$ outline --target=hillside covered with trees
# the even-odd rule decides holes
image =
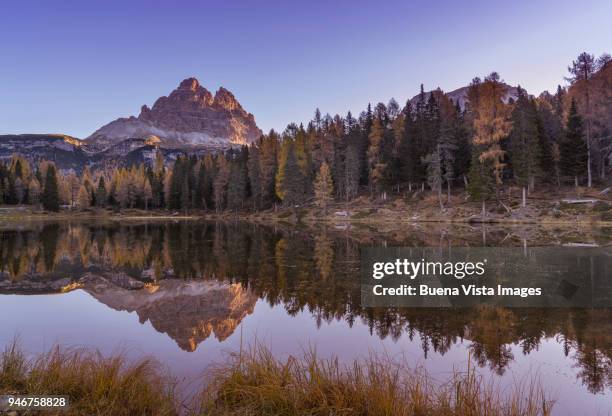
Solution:
[[[289,124],[281,134],[271,130],[252,145],[200,157],[184,154],[168,167],[160,153],[152,166],[141,165],[76,173],[56,170],[52,162],[42,161],[32,164],[18,154],[0,165],[0,203],[5,204],[33,204],[57,212],[62,205],[84,209],[91,207],[225,211],[260,211],[279,206],[292,207],[313,203],[324,211],[333,202],[349,202],[362,195],[377,201],[386,201],[389,195],[431,191],[442,210],[451,204],[451,194],[458,189],[466,191],[470,201],[481,202],[502,203],[507,187],[521,188],[523,205],[536,189],[557,189],[561,187],[607,185],[612,155],[612,69],[610,55],[605,54],[598,58],[583,52],[569,67],[568,87],[559,87],[554,94],[544,93],[536,98],[519,89],[517,100],[504,101],[506,86],[496,72],[471,81],[465,106],[453,101],[439,89],[426,94],[423,87],[417,99],[402,106],[392,99],[386,104],[369,105],[358,116],[348,113],[345,117],[324,115],[317,109],[312,120],[305,124]]]

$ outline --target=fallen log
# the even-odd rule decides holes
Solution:
[[[562,199],[561,202],[567,204],[577,204],[594,203],[598,201],[599,200],[593,199]]]

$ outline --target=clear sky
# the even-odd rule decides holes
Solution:
[[[478,1],[447,0],[435,1],[314,1],[111,1],[27,1],[10,0],[0,2],[0,133],[63,133],[83,138],[102,125],[120,116],[137,115],[142,104],[151,105],[157,97],[168,94],[183,78],[194,76],[213,93],[221,85],[231,90],[263,130],[282,130],[291,121],[308,121],[317,106],[324,113],[357,114],[370,102],[386,102],[393,96],[401,103],[418,92],[420,82],[428,89],[439,87],[448,91],[468,84],[472,78],[496,70],[507,83],[521,85],[534,95],[563,83],[567,65],[583,50],[599,55],[612,49],[612,0]]]

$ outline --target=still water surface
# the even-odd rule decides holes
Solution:
[[[196,390],[206,373],[206,367],[225,360],[228,353],[259,340],[282,357],[315,347],[321,357],[334,355],[347,362],[376,350],[423,368],[437,380],[446,381],[454,371],[465,371],[470,359],[484,377],[508,388],[516,381],[538,378],[557,402],[554,414],[612,414],[612,309],[513,309],[497,307],[483,307],[464,309],[363,309],[360,302],[359,253],[363,246],[494,246],[555,245],[580,242],[608,244],[612,234],[604,230],[544,230],[497,228],[419,228],[381,232],[364,229],[305,229],[288,226],[274,228],[244,223],[171,222],[105,223],[62,222],[0,227],[0,348],[17,336],[29,354],[46,350],[54,344],[93,347],[105,353],[124,351],[131,357],[152,356],[182,380],[185,391]]]

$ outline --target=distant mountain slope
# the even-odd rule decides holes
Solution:
[[[141,138],[151,135],[159,137],[161,146],[167,148],[191,148],[251,143],[259,138],[261,131],[257,126],[253,115],[245,111],[232,93],[222,87],[213,95],[194,78],[189,78],[182,81],[178,87],[167,96],[158,98],[152,108],[143,105],[139,117],[120,118],[109,123],[99,129],[84,141],[89,145],[98,149],[106,149],[124,140],[131,138]]]
[[[458,102],[461,108],[464,109],[465,105],[468,101],[468,94],[469,86],[465,86],[444,94],[454,102],[454,104]],[[506,104],[510,99],[515,100],[518,98],[518,87],[507,85],[509,84],[503,84],[506,88],[506,94],[502,99]],[[418,94],[409,101],[413,106],[417,104],[420,94]],[[433,91],[434,90],[425,92],[426,100]]]
[[[82,141],[70,136],[55,134],[23,134],[21,135],[0,135],[0,159],[8,159],[14,154],[20,154],[33,161],[44,159],[54,161],[61,169],[68,169],[81,170],[91,157]]]

